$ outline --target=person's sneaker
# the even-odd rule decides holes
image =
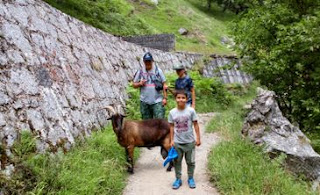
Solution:
[[[182,184],[182,180],[180,179],[176,179],[172,186],[173,189],[178,189]]]
[[[189,178],[188,180],[188,184],[190,188],[196,188],[196,186],[195,182],[193,178]]]

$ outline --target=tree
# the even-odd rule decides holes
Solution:
[[[223,8],[223,11],[226,11],[227,9],[238,14],[241,12],[245,11],[250,7],[254,5],[261,5],[263,4],[263,0],[226,0],[207,0],[208,9],[210,9],[212,3],[216,3],[219,6]]]
[[[281,1],[273,0],[266,0],[263,6],[256,6],[248,10],[248,12],[243,14],[238,22],[234,24],[232,28],[238,47],[241,56],[245,56],[246,62],[245,69],[270,89],[275,91],[278,96],[281,109],[291,120],[299,123],[302,129],[307,130],[320,130],[320,60],[319,56],[320,52],[320,16],[319,1],[303,0],[285,0]]]

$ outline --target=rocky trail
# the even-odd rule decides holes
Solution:
[[[180,194],[187,195],[191,194],[204,195],[208,194],[213,195],[219,194],[209,181],[209,176],[207,172],[207,157],[212,147],[219,142],[221,138],[215,133],[205,133],[205,126],[215,114],[213,113],[198,114],[200,127],[202,143],[200,147],[196,147],[196,167],[194,176],[197,186],[194,190],[189,188],[187,182],[187,167],[184,159],[183,158],[182,175],[182,186],[178,190],[174,190],[170,187],[175,179],[174,169],[170,172],[166,172],[166,168],[162,166],[163,160],[160,154],[160,147],[149,149],[142,149],[140,157],[135,164],[135,173],[129,176],[127,185],[124,191],[123,195],[165,195]]]

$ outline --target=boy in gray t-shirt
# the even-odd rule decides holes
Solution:
[[[175,99],[178,106],[169,112],[168,121],[170,124],[170,128],[171,146],[174,146],[178,154],[178,158],[175,159],[174,164],[175,169],[176,179],[172,186],[173,189],[177,189],[181,186],[182,182],[181,177],[181,165],[183,156],[185,156],[188,172],[188,184],[191,189],[196,187],[193,177],[195,165],[195,145],[200,147],[200,131],[199,126],[197,120],[197,115],[195,111],[192,107],[186,105],[187,101],[187,95],[185,91],[181,90],[175,92]],[[196,139],[195,139],[192,125],[194,127],[196,134]]]

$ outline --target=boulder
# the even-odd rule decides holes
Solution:
[[[158,0],[150,0],[153,4],[158,5],[159,1],[158,3]]]
[[[181,28],[178,30],[179,34],[183,35],[187,35],[188,34],[188,30],[184,28]]]
[[[278,156],[282,153],[286,154],[285,165],[290,171],[298,175],[302,174],[306,176],[307,179],[312,180],[316,180],[320,175],[320,155],[314,151],[310,144],[310,140],[305,136],[299,128],[291,124],[288,119],[283,116],[276,101],[276,94],[272,91],[264,90],[258,87],[258,95],[251,105],[251,110],[245,119],[242,131],[242,135],[249,138],[253,143],[265,146],[265,150],[272,157]]]

